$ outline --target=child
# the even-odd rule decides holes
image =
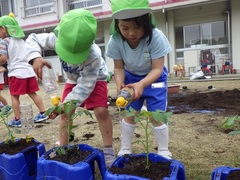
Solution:
[[[12,111],[12,107],[8,105],[8,103],[5,97],[1,95],[1,92],[4,88],[4,72],[8,71],[7,70],[7,63],[6,63],[1,66],[0,67],[0,100],[1,104],[0,111],[1,113],[1,108],[5,107],[4,106],[6,107],[5,111],[7,111],[4,113],[11,113]]]
[[[118,0],[111,0],[112,16],[114,20],[110,30],[112,34],[109,41],[106,53],[106,55],[114,60],[114,72],[117,88],[117,92],[125,86],[133,88],[135,93],[134,102],[130,103],[126,108],[127,110],[131,107],[138,111],[142,108],[145,99],[148,111],[162,110],[165,111],[167,107],[167,85],[168,73],[166,68],[164,65],[164,58],[172,49],[167,39],[161,31],[155,27],[153,16],[147,0],[121,0],[120,4]],[[133,117],[125,117],[121,123],[121,148],[118,154],[118,156],[131,153],[131,144],[132,136],[134,132],[135,124]],[[168,128],[167,124],[154,124],[154,134],[158,144],[158,154],[170,159],[172,155],[168,148]]]
[[[20,95],[28,94],[30,98],[34,101],[40,112],[34,119],[34,122],[39,122],[47,119],[48,117],[44,115],[45,111],[43,103],[40,97],[36,93],[39,89],[37,81],[35,72],[34,72],[32,67],[28,63],[26,56],[25,40],[21,39],[25,36],[23,30],[18,24],[13,15],[9,16],[2,16],[0,19],[0,36],[2,39],[0,42],[0,64],[8,63],[7,67],[9,72],[8,71],[9,83],[9,89],[10,91],[13,110],[15,117],[14,119],[8,122],[8,126],[14,126],[21,127],[20,106]]]
[[[42,48],[46,50],[53,50],[55,49],[61,61],[63,69],[67,76],[67,80],[62,97],[62,101],[65,102],[72,100],[79,100],[81,107],[85,105],[88,110],[93,109],[94,113],[99,124],[99,128],[101,133],[104,147],[103,149],[107,166],[115,159],[115,156],[112,145],[112,122],[109,115],[107,101],[108,101],[107,92],[107,79],[108,71],[104,60],[101,55],[101,49],[93,42],[95,38],[97,29],[97,21],[91,12],[83,9],[74,9],[76,10],[71,10],[64,14],[58,26],[54,29],[54,33],[30,34],[26,41],[28,49],[28,59],[33,65],[33,67],[40,78],[42,77],[42,67],[46,65],[50,67],[46,60],[41,57]],[[60,145],[63,145],[67,144],[67,118],[66,114],[62,114],[59,126],[60,131],[59,136]],[[53,114],[50,118],[54,118]]]

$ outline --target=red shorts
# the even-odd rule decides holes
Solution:
[[[91,110],[97,107],[108,107],[107,101],[108,103],[108,99],[107,92],[108,94],[107,87],[107,82],[99,81],[96,84],[94,89],[90,95],[81,106],[81,107],[85,107],[87,110]],[[62,96],[62,101],[64,101],[65,97],[72,91],[73,87],[77,86],[75,85],[77,84],[70,84],[66,83],[64,89]]]
[[[13,95],[21,95],[34,93],[39,90],[39,88],[36,77],[33,77],[22,79],[14,77],[10,77],[9,80],[9,86],[10,94]]]
[[[4,84],[0,84],[0,90],[3,90],[4,88]]]

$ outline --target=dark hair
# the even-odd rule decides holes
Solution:
[[[147,40],[148,44],[151,42],[152,38],[152,31],[154,27],[154,26],[151,21],[151,14],[147,13],[149,14],[144,14],[144,15],[132,18],[126,19],[121,19],[124,21],[133,21],[134,25],[137,27],[143,27],[144,31],[144,35],[143,35],[142,39],[148,37],[149,37],[148,42]],[[126,40],[122,34],[121,33],[118,26],[119,22],[119,19],[115,19],[114,22],[115,22],[115,26],[114,27],[116,31],[120,34],[124,41],[125,40]]]

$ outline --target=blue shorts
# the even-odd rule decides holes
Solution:
[[[143,106],[144,100],[146,100],[146,104],[148,111],[154,111],[159,110],[166,111],[167,107],[167,79],[168,77],[166,71],[164,71],[157,81],[150,85],[145,88],[141,97],[136,101],[132,102],[128,105],[127,104],[126,110],[129,110],[130,107],[134,108],[136,111],[141,110],[142,106]],[[135,75],[127,71],[125,71],[125,85],[130,84],[138,82],[146,76],[141,76]]]

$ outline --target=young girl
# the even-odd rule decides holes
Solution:
[[[117,92],[126,85],[134,89],[134,102],[130,103],[126,108],[127,109],[131,107],[138,111],[142,108],[144,102],[146,99],[146,106],[149,111],[161,110],[165,111],[167,107],[167,85],[168,73],[166,68],[164,65],[164,58],[172,49],[167,39],[160,29],[155,28],[153,15],[149,12],[151,11],[147,0],[121,0],[120,4],[118,0],[111,0],[111,4],[114,20],[110,30],[112,34],[109,41],[106,53],[106,55],[114,60],[114,74],[117,88]],[[131,144],[132,136],[134,132],[135,124],[133,117],[125,117],[121,123],[121,148],[118,155],[129,154],[131,153]],[[158,144],[158,154],[170,159],[172,155],[168,148],[168,128],[167,124],[154,124],[154,134]]]
[[[44,115],[45,109],[42,101],[40,97],[36,93],[39,89],[37,81],[35,71],[34,73],[32,66],[28,62],[26,58],[26,53],[25,42],[22,38],[25,36],[21,28],[18,24],[13,15],[9,16],[2,16],[0,19],[0,36],[2,39],[0,42],[0,65],[7,62],[8,66],[9,88],[11,96],[12,105],[15,118],[8,123],[9,126],[14,126],[21,127],[20,104],[20,95],[28,94],[30,98],[34,101],[40,112],[34,119],[35,122],[39,122],[47,119],[48,117]]]

